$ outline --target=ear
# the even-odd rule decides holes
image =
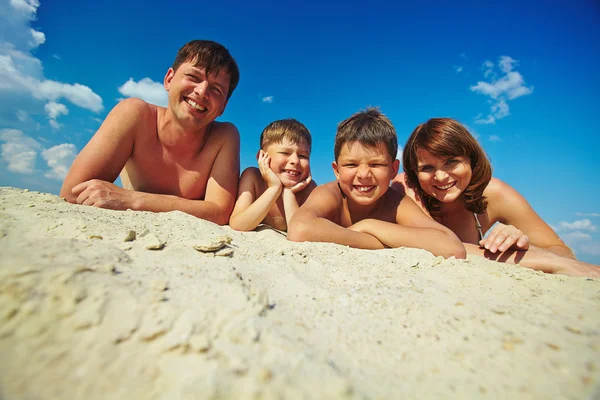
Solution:
[[[261,153],[262,149],[259,149],[256,154],[256,159],[258,160]]]
[[[223,107],[222,111],[220,112],[219,116],[221,116],[224,112],[228,103],[228,100],[230,99],[227,99],[224,104]]]
[[[168,91],[170,88],[170,84],[172,79],[173,79],[175,72],[173,69],[174,68],[169,68],[169,69],[166,74],[164,80],[164,88]]]
[[[400,162],[398,159],[395,159],[392,164],[392,165],[391,171],[392,179],[398,174]]]
[[[337,162],[333,161],[335,162],[332,162],[332,166],[336,180],[340,181],[339,180],[339,174]]]

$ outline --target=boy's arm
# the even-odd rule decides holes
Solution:
[[[403,247],[422,248],[436,255],[447,257],[466,258],[466,250],[456,235],[448,229],[425,215],[412,199],[404,195],[397,208],[396,223],[389,222],[373,219],[365,219],[353,225],[350,229],[368,233],[375,237],[388,247]]]
[[[307,198],[317,185],[312,179],[313,178],[309,175],[306,179],[290,188],[283,188],[283,201],[286,223],[289,226],[291,219],[300,206],[305,202]]]
[[[384,247],[380,241],[370,234],[350,230],[332,222],[333,216],[341,213],[342,200],[336,183],[330,183],[315,188],[304,204],[299,208],[292,218],[288,226],[288,234],[287,238],[292,241],[300,242],[304,241],[321,242],[329,242],[347,245],[351,247],[367,249],[380,249]]]
[[[275,203],[281,193],[282,188],[281,181],[275,176],[280,185],[269,186],[257,199],[256,194],[256,187],[260,180],[262,180],[262,176],[256,168],[247,168],[242,174],[239,187],[238,198],[236,202],[230,219],[229,224],[233,229],[241,231],[249,231],[254,229],[264,220],[273,204]]]

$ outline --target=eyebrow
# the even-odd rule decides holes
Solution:
[[[203,68],[202,69],[196,66],[191,66],[192,71],[202,76],[206,79],[208,79],[208,75],[206,74],[206,70],[207,69]],[[217,82],[213,82],[210,84],[218,87],[224,92],[225,92],[225,88],[224,86]],[[214,72],[212,75],[215,76]]]

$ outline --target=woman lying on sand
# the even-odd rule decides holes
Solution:
[[[449,228],[462,240],[468,253],[497,261],[517,264],[545,272],[579,276],[600,277],[600,267],[576,260],[572,251],[538,215],[518,192],[506,183],[492,177],[491,164],[482,148],[465,127],[455,120],[446,118],[433,118],[417,127],[409,138],[403,150],[403,163],[404,173],[397,175],[392,185],[395,189],[407,194],[432,218]],[[488,236],[483,235],[494,226]]]

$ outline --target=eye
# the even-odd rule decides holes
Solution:
[[[459,162],[459,160],[455,159],[451,159],[453,158],[446,160],[445,164],[448,165],[453,165]]]
[[[278,153],[278,154],[287,155],[289,155],[289,152],[281,151],[279,152]]]
[[[355,168],[357,165],[354,163],[347,163],[342,165],[345,167],[350,168]]]
[[[381,163],[374,163],[369,165],[371,166],[369,167],[376,168],[387,167],[387,164]]]
[[[299,158],[304,159],[309,159],[309,156],[305,155],[299,155]]]
[[[197,82],[201,80],[195,75],[191,74],[190,74],[185,74],[185,76],[186,76],[191,80]]]
[[[216,86],[213,86],[212,89],[212,91],[218,95],[222,95],[222,91]]]
[[[433,171],[433,167],[429,165],[425,165],[427,166],[422,166],[419,170],[419,172],[429,172]]]

